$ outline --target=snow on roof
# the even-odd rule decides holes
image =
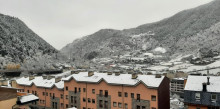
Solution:
[[[143,55],[151,57],[155,56],[153,55],[155,54],[147,52],[143,54]]]
[[[69,109],[78,109],[75,107],[71,107],[73,108],[66,108]]]
[[[164,53],[166,53],[166,49],[161,47],[158,47],[154,49],[154,51]]]
[[[55,86],[59,89],[63,89],[64,87],[64,82],[62,80],[56,83],[55,82],[55,78],[49,79],[51,80],[45,79],[44,80],[42,76],[38,76],[40,77],[36,77],[32,80],[29,80],[29,77],[25,77],[27,78],[23,77],[21,78],[16,80],[17,84],[21,85],[25,85],[30,86],[33,84],[34,84],[38,87],[53,88],[51,87]]]
[[[163,66],[151,66],[153,67],[149,67],[148,69],[156,71],[160,71],[169,69],[169,67]]]
[[[73,74],[70,76],[63,79],[64,81],[68,81],[72,79],[72,78],[77,81],[80,82],[84,82],[97,83],[103,80],[107,83],[109,84],[122,85],[132,85],[132,86],[136,85],[141,82],[145,84],[146,86],[153,87],[159,87],[160,84],[164,78],[164,76],[163,76],[160,78],[155,78],[155,75],[137,75],[139,76],[135,79],[132,79],[132,75],[130,74],[121,74],[117,76],[114,75],[116,74],[108,75],[106,74],[108,73],[100,73],[94,72],[94,75],[90,77],[88,77],[88,72],[81,72],[78,74]]]
[[[198,91],[202,91],[203,85],[202,87],[202,83],[206,83],[207,81],[207,76],[189,76],[187,80],[187,82],[184,90]],[[210,76],[210,85],[207,85],[207,92],[220,92],[220,86],[219,88],[220,84],[220,77],[216,76]]]
[[[32,94],[27,94],[29,95],[21,96],[20,98],[20,102],[23,103],[29,102],[32,101],[40,99],[36,96]]]

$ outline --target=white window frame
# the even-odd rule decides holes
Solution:
[[[201,98],[201,94],[197,92],[196,94],[195,92],[195,98],[196,100],[200,100]]]
[[[218,101],[217,100],[217,94],[211,94],[211,100],[214,102]],[[213,95],[215,95],[215,99],[213,99]]]

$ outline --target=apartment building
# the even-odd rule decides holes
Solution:
[[[79,72],[75,71],[69,76],[64,78],[38,77],[23,77],[17,80],[17,87],[22,88],[24,92],[32,93],[39,97],[39,101],[35,103],[30,104],[30,107],[34,108],[36,107],[40,109],[65,109],[75,107],[78,109],[140,109],[170,109],[169,96],[169,79],[163,76],[157,75],[143,75],[133,74],[107,73],[85,72]]]
[[[186,108],[189,109],[220,109],[220,77],[218,76],[189,76],[187,80],[187,82],[184,91],[184,103]]]
[[[171,78],[170,85],[170,91],[172,95],[175,94],[179,95],[182,99],[184,96],[184,91],[185,83],[186,79],[182,78],[173,78],[172,80]]]

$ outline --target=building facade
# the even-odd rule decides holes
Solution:
[[[189,109],[220,109],[220,77],[212,76],[209,77],[205,76],[189,76],[187,80],[186,86],[184,90],[184,99],[185,107]]]
[[[170,109],[169,96],[169,79],[163,76],[148,75],[126,74],[120,74],[88,72],[73,72],[70,76],[60,79],[51,78],[45,77],[23,77],[17,80],[17,84],[16,86],[23,89],[22,91],[35,94],[39,97],[39,101],[31,104],[31,108],[46,109],[64,109],[74,107],[78,109],[120,109],[118,108],[127,109]]]
[[[184,96],[184,91],[185,83],[186,79],[182,78],[173,78],[172,80],[171,78],[170,85],[170,91],[172,95],[175,94],[179,95],[182,99]]]

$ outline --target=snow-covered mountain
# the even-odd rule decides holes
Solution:
[[[19,64],[24,67],[26,66],[26,68],[30,67],[31,68],[44,67],[45,64],[46,66],[46,61],[50,62],[51,59],[58,51],[44,40],[36,34],[30,29],[20,20],[17,18],[1,14],[0,15],[0,64],[1,68],[6,66],[10,64]]]
[[[124,54],[128,52],[133,53],[131,52],[135,50],[144,51],[161,50],[166,51],[166,55],[174,56],[192,54],[201,51],[201,49],[210,50],[220,51],[219,41],[220,35],[219,29],[220,21],[220,0],[215,0],[210,3],[191,9],[182,11],[169,18],[167,18],[158,22],[147,24],[142,25],[135,28],[121,30],[107,29],[103,29],[95,33],[76,40],[64,47],[61,52],[74,59],[81,59],[90,60],[96,57],[106,57]]]

